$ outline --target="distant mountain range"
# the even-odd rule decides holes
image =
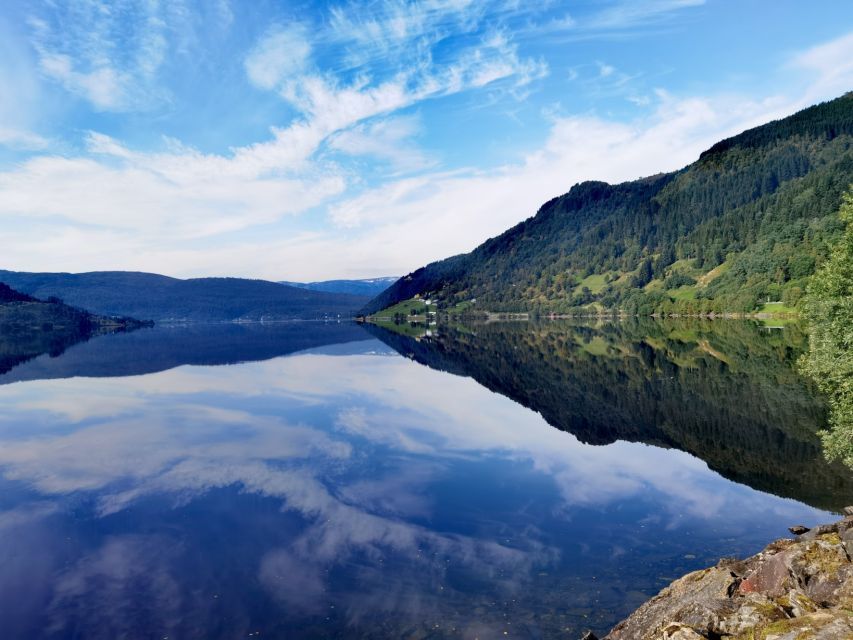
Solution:
[[[44,273],[0,271],[0,281],[23,293],[40,298],[57,297],[68,304],[95,314],[107,316],[123,316],[156,321],[188,321],[203,322],[317,319],[328,317],[351,317],[370,297],[308,290],[266,281],[235,278],[216,278],[178,279],[156,274],[137,272]]]
[[[298,282],[282,281],[279,283],[289,286],[310,290],[331,293],[337,293],[368,296],[372,298],[378,295],[399,279],[396,277],[382,277],[378,278],[354,280],[333,280],[303,283]]]
[[[476,301],[476,308],[492,311],[567,312],[618,309],[631,314],[686,313],[796,309],[809,279],[843,231],[837,213],[843,193],[853,181],[853,92],[840,97],[717,143],[682,170],[615,185],[599,182],[578,183],[566,194],[546,202],[535,215],[467,253],[436,262],[408,274],[372,300],[363,310],[368,315],[418,295],[435,299],[440,309]],[[768,300],[776,305],[763,309]]]

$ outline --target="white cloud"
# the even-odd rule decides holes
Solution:
[[[795,56],[791,62],[791,66],[795,69],[805,71],[811,75],[808,99],[821,99],[853,89],[853,32],[826,43],[811,48]]]
[[[602,29],[627,29],[652,24],[671,19],[678,12],[684,9],[704,5],[706,0],[625,0],[613,4],[597,13],[587,22],[583,26],[587,28]]]
[[[377,83],[362,74],[344,85],[336,77],[307,70],[302,63],[279,58],[290,47],[296,46],[300,61],[308,54],[293,30],[268,33],[245,62],[247,74],[259,85],[274,88],[301,113],[287,126],[273,128],[271,139],[237,148],[227,155],[206,154],[168,139],[165,151],[139,152],[100,132],[86,134],[87,156],[37,156],[0,175],[0,217],[51,221],[50,227],[30,225],[29,232],[7,227],[0,235],[15,245],[14,251],[27,262],[41,259],[43,270],[52,258],[43,254],[49,250],[71,270],[78,261],[107,268],[106,260],[117,260],[110,268],[147,268],[153,270],[208,269],[202,265],[215,253],[231,257],[215,270],[236,273],[234,260],[246,264],[254,262],[231,237],[225,250],[215,245],[227,234],[280,222],[283,218],[310,210],[345,192],[348,173],[323,156],[323,143],[336,133],[329,146],[332,151],[390,160],[396,172],[426,166],[425,155],[402,143],[415,132],[412,118],[380,119],[422,101],[485,87],[510,90],[527,85],[547,71],[543,63],[520,58],[516,47],[500,34],[491,34],[442,65],[406,70]],[[102,96],[91,87],[93,100],[106,108],[114,92],[105,89]],[[212,239],[205,247],[193,248],[187,243],[203,238]],[[266,259],[279,257],[278,248],[272,248]],[[57,67],[75,74],[63,61]]]
[[[356,126],[332,136],[329,141],[330,148],[352,156],[369,156],[386,161],[398,172],[406,172],[418,169],[424,169],[434,163],[418,147],[412,140],[423,131],[419,119],[413,115],[388,118]]]
[[[43,54],[40,60],[41,68],[47,75],[60,82],[65,88],[74,93],[78,93],[90,101],[98,109],[117,109],[122,107],[125,103],[126,98],[119,75],[115,69],[109,66],[101,66],[87,73],[76,71],[69,56],[60,54]]]
[[[599,75],[602,79],[610,76],[614,74],[616,70],[612,65],[604,64],[606,63],[598,62],[599,71]]]
[[[297,26],[289,28],[276,28],[263,36],[248,55],[245,61],[245,68],[250,81],[260,88],[270,90],[276,88],[284,80],[290,76],[304,71],[311,53],[311,47],[302,28]]]
[[[404,0],[381,0],[373,3],[352,2],[332,8],[330,14],[331,38],[345,46],[347,51],[347,60],[350,65],[357,66],[379,60],[386,64],[400,61],[400,57],[409,61],[429,56],[430,49],[439,42],[451,36],[473,32],[478,27],[479,19],[486,11],[489,3],[470,0],[425,0],[418,2],[408,2]]]
[[[85,158],[39,157],[26,161],[18,168],[0,174],[0,215],[59,220],[78,227],[73,231],[84,238],[92,227],[114,234],[133,233],[134,240],[155,247],[160,243],[221,234],[275,221],[284,216],[300,213],[326,200],[343,189],[343,180],[335,175],[306,175],[293,179],[263,177],[254,165],[263,163],[256,157],[213,158],[199,154],[177,155],[163,154],[131,154],[125,161],[116,163]],[[77,250],[98,250],[84,242]],[[58,236],[53,231],[45,240]]]
[[[24,131],[0,127],[0,146],[6,146],[14,149],[25,150],[32,150],[32,151],[44,149],[49,145],[49,140],[39,135],[28,131]]]
[[[167,96],[157,81],[157,76],[173,43],[170,39],[173,30],[178,31],[189,16],[177,2],[163,5],[145,0],[131,0],[120,5],[99,0],[71,0],[66,3],[45,5],[40,13],[30,16],[28,23],[32,31],[32,44],[38,56],[39,68],[44,75],[92,104],[99,111],[129,111],[149,108],[163,101]]]

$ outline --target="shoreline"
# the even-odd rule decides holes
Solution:
[[[518,321],[583,319],[594,320],[611,320],[646,317],[658,319],[690,319],[713,320],[798,320],[802,318],[799,313],[736,312],[713,312],[705,314],[627,314],[619,312],[608,313],[570,314],[572,313],[561,314],[553,313],[537,316],[528,312],[484,312],[461,314],[436,314],[442,318],[456,318],[490,322],[506,320]],[[395,323],[394,316],[369,315],[355,317],[356,322],[385,323]],[[412,315],[405,318],[402,322],[418,322],[423,323],[428,321],[428,317],[423,315]]]
[[[845,507],[842,520],[810,529],[800,526],[789,527],[795,539],[786,538],[773,541],[757,554],[743,560],[723,558],[714,566],[690,573],[674,581],[617,625],[602,640],[708,640],[714,638],[729,638],[733,640],[832,640],[853,637],[853,507]],[[587,631],[582,640],[599,640],[593,633]]]

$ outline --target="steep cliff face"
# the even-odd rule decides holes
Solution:
[[[604,640],[706,640],[712,638],[729,638],[733,640],[839,640],[853,638],[853,515],[834,524],[823,525],[802,534],[797,540],[785,539],[773,542],[757,555],[742,561],[730,559],[723,560],[714,567],[691,573],[677,580],[612,630]],[[853,508],[848,507],[845,512],[853,514]]]

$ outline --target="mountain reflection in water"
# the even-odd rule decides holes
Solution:
[[[603,632],[676,576],[729,555],[752,553],[795,522],[815,523],[850,494],[850,478],[821,460],[815,434],[825,410],[789,367],[802,342],[794,329],[772,334],[732,323],[721,328],[665,324],[649,326],[492,325],[448,328],[437,337],[419,341],[374,328],[306,323],[301,325],[162,328],[100,338],[70,347],[60,357],[39,356],[0,376],[0,541],[0,626],[7,637],[90,638],[141,637],[200,638],[273,637],[572,637],[586,627]],[[815,478],[800,479],[796,469],[808,470]],[[769,459],[759,456],[762,437]]]

